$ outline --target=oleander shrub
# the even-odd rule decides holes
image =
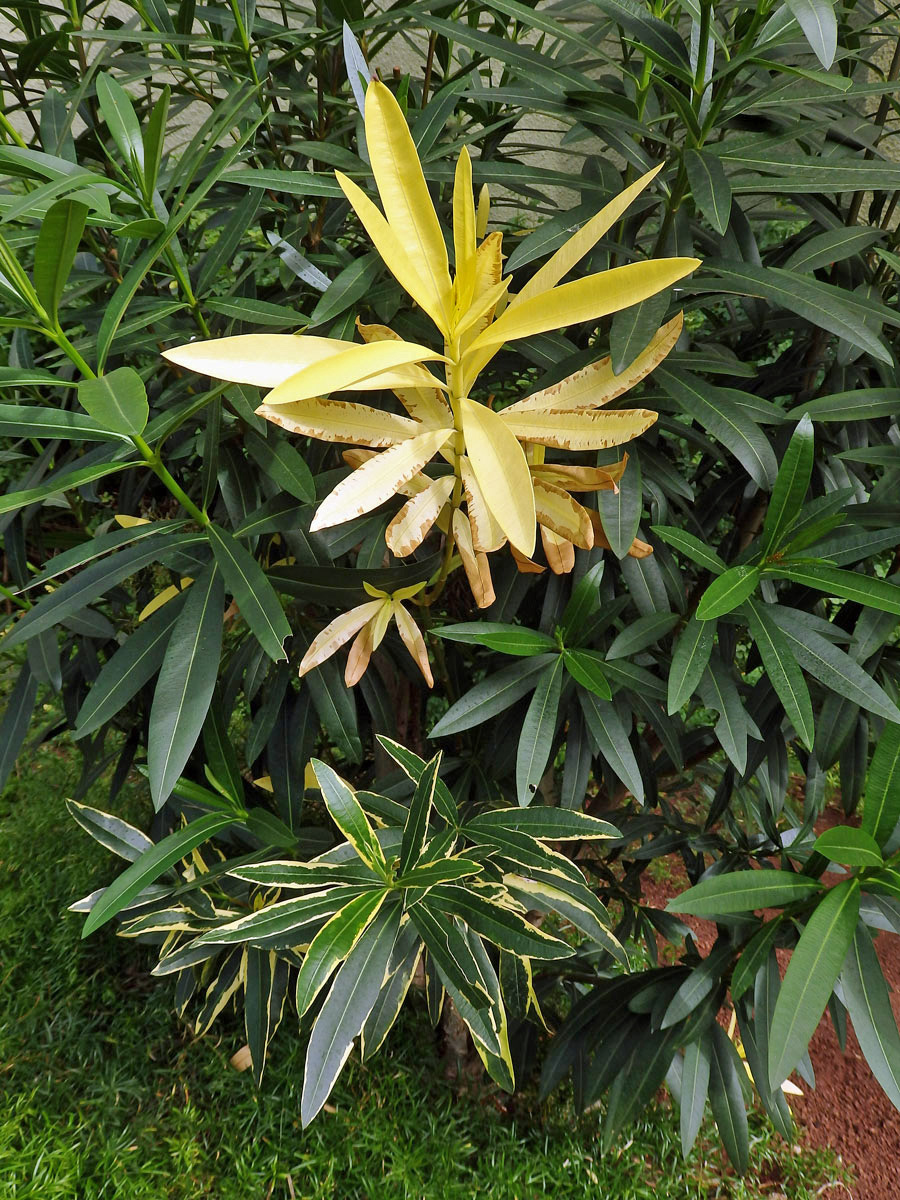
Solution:
[[[366,1057],[380,1048],[414,983],[433,1022],[462,1027],[498,1087],[538,1077],[545,1094],[568,1078],[580,1107],[603,1100],[606,1147],[665,1081],[681,1107],[683,1152],[689,1154],[708,1100],[732,1162],[748,1164],[747,1107],[754,1093],[786,1138],[792,1122],[783,1084],[795,1069],[809,1080],[808,1042],[826,1008],[843,1038],[848,1015],[874,1075],[900,1106],[900,1041],[872,935],[900,932],[900,790],[897,303],[899,166],[891,159],[900,27],[877,5],[586,2],[443,7],[143,4],[106,10],[76,3],[0,5],[5,20],[0,211],[4,572],[2,648],[11,683],[0,735],[2,779],[37,740],[73,733],[83,762],[69,802],[75,820],[130,865],[107,888],[76,902],[88,934],[106,923],[157,948],[156,975],[173,976],[177,1008],[205,1031],[223,1010],[241,1012],[257,1082],[279,1024],[308,1040],[302,1121],[316,1116],[357,1039]],[[133,768],[145,774],[155,816],[146,833],[116,815],[116,793]],[[641,884],[659,861],[674,875],[666,911],[645,902]],[[681,913],[715,923],[715,944],[704,957]],[[108,813],[84,805],[86,789],[111,771]],[[845,821],[816,836],[827,799],[839,797]],[[724,1003],[736,1014],[730,1037],[717,1019]],[[775,949],[793,951],[782,981]]]

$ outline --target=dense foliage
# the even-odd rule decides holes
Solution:
[[[0,150],[0,276],[7,365],[0,369],[9,489],[0,501],[6,560],[4,651],[19,674],[0,731],[2,776],[11,771],[42,689],[54,689],[85,753],[72,814],[132,866],[79,907],[161,947],[159,972],[177,974],[177,1000],[205,1029],[225,1006],[243,1006],[257,1076],[291,983],[309,1040],[303,1119],[313,1117],[360,1032],[367,1051],[383,1039],[419,963],[433,1019],[449,993],[497,1083],[508,1088],[540,1062],[547,1091],[571,1073],[579,1105],[605,1097],[607,1145],[666,1079],[681,1103],[683,1149],[689,1153],[708,1099],[732,1161],[747,1164],[746,1071],[715,1015],[730,992],[753,1085],[785,1134],[791,1119],[780,1085],[797,1066],[826,1006],[842,1035],[848,1012],[874,1074],[900,1105],[900,1042],[870,931],[900,929],[898,585],[897,166],[879,146],[896,101],[897,21],[864,4],[566,3],[543,9],[497,0],[487,9],[271,9],[138,5],[125,22],[81,7],[0,6],[13,25]],[[397,212],[391,213],[363,115],[366,54],[393,86],[375,92],[407,119],[441,227],[485,225],[487,206],[451,166],[469,146],[473,187],[494,193],[487,240],[506,229],[511,305],[498,278],[473,322],[525,310],[540,280],[572,289],[554,320],[497,339],[456,425],[497,530],[477,545],[478,487],[448,486],[426,456],[417,467],[435,519],[413,548],[400,537],[394,485],[353,519],[322,520],[321,503],[368,467],[344,430],[311,426],[315,388],[274,400],[304,410],[275,425],[258,414],[260,373],[207,386],[211,362],[170,353],[187,341],[294,330],[351,344],[357,327],[391,326],[403,346],[433,346],[429,290],[398,263],[397,242],[424,276],[439,244],[417,258]],[[620,399],[629,453],[555,437],[504,411],[575,377],[637,385]],[[113,762],[114,796],[133,765],[147,773],[157,814],[150,835],[78,801]],[[633,278],[669,259],[703,263],[594,311],[573,304],[611,276]],[[691,887],[663,913],[641,902],[641,878],[654,859],[679,855]],[[354,609],[360,637],[349,690],[319,635]],[[390,79],[399,17],[421,34],[423,66]],[[537,496],[536,470],[556,506],[538,541],[522,527],[522,495]],[[835,781],[848,819],[864,797],[861,817],[816,838],[815,825]],[[391,376],[368,402],[388,429],[405,429],[390,392],[410,382]],[[676,911],[715,920],[718,940],[704,959]],[[561,166],[536,161],[535,113],[551,124]],[[527,465],[524,491],[489,444],[502,437]],[[379,367],[337,379],[312,372],[318,389],[369,386]],[[625,190],[633,203],[591,240],[596,214]],[[564,471],[615,486],[569,494]],[[447,234],[457,279],[468,242]],[[370,214],[373,175],[389,220]],[[425,371],[435,354],[389,364]],[[783,984],[774,953],[794,948]]]

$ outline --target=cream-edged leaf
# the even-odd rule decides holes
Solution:
[[[416,623],[399,602],[395,602],[393,609],[394,617],[400,636],[411,656],[419,667],[429,687],[433,687],[434,683],[424,639]]]
[[[446,334],[449,329],[449,322],[439,298],[428,277],[423,275],[409,254],[401,238],[374,203],[356,184],[340,171],[335,171],[336,179],[385,264],[403,288],[429,316],[442,333]]]
[[[444,357],[427,347],[401,341],[383,341],[371,344],[342,343],[342,350],[299,371],[272,390],[265,398],[265,403],[270,406],[295,403],[332,392],[347,389],[363,383],[372,388],[393,386],[392,369]],[[390,383],[380,382],[386,378],[392,379]]]
[[[612,200],[564,243],[524,286],[511,303],[511,308],[554,287],[596,244],[620,218],[662,168],[661,164],[642,176]]]
[[[496,599],[491,577],[489,564],[486,554],[474,550],[471,528],[468,520],[461,510],[457,509],[453,512],[452,529],[455,544],[477,606],[481,608],[489,607]]]
[[[535,482],[539,481],[556,486],[570,492],[591,492],[615,489],[624,472],[627,462],[627,454],[616,463],[601,467],[592,467],[564,464],[539,464],[531,466],[532,477]]]
[[[264,403],[255,410],[257,414],[290,432],[332,442],[341,442],[377,448],[385,448],[414,436],[421,431],[420,425],[412,420],[362,404],[317,397],[311,397],[292,404],[274,406]]]
[[[536,537],[534,495],[529,468],[524,453],[515,436],[498,414],[466,397],[459,401],[466,452],[487,505],[496,521],[513,545],[528,556],[533,554]]]
[[[429,482],[427,486],[410,499],[391,520],[386,531],[386,544],[396,557],[406,557],[416,550],[430,531],[451,495],[455,480],[453,475],[446,475]]]
[[[546,332],[586,321],[592,321],[638,303],[680,280],[700,265],[700,260],[692,258],[670,258],[632,263],[566,283],[510,307],[476,338],[469,349],[469,353],[498,348],[505,342]]]
[[[339,483],[320,505],[310,526],[313,531],[345,522],[372,510],[388,499],[420,472],[453,433],[453,428],[431,430],[396,445],[372,458]]]
[[[460,464],[462,482],[465,495],[474,548],[476,552],[493,552],[500,548],[506,540],[506,535],[494,518],[486,502],[468,456],[462,456]]]
[[[517,438],[527,442],[534,442],[547,446],[572,450],[592,450],[619,445],[640,435],[653,425],[657,418],[657,413],[646,410],[591,411],[584,412],[500,413],[499,417],[507,429]]]
[[[625,370],[618,375],[613,374],[611,359],[607,357],[576,372],[559,382],[509,406],[504,412],[539,411],[580,411],[605,405],[633,387],[650,373],[668,354],[675,345],[683,327],[683,314],[679,313],[657,331],[650,343]]]
[[[388,223],[409,252],[435,298],[445,321],[449,324],[451,286],[446,245],[406,120],[400,107],[387,87],[376,80],[369,85],[366,96],[365,129],[370,163]]]
[[[331,622],[316,636],[303,657],[299,669],[300,676],[317,667],[336,652],[339,648],[356,635],[361,628],[374,617],[385,602],[381,600],[374,600],[340,615]]]
[[[541,526],[545,526],[561,537],[584,549],[590,549],[593,545],[593,529],[588,511],[579,504],[563,489],[535,480],[534,485],[534,496],[537,519]]]

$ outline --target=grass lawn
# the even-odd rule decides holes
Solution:
[[[85,943],[79,939],[83,918],[66,913],[67,904],[110,879],[118,865],[67,818],[63,801],[76,769],[69,755],[46,747],[24,757],[0,804],[0,1197],[4,1200],[376,1200],[531,1200],[535,1197],[676,1200],[723,1197],[744,1200],[781,1193],[795,1200],[814,1197],[824,1182],[843,1177],[833,1160],[784,1146],[757,1117],[753,1124],[755,1173],[742,1182],[730,1175],[708,1128],[687,1164],[681,1163],[676,1114],[665,1106],[652,1110],[605,1159],[597,1149],[598,1113],[576,1122],[563,1099],[540,1108],[529,1094],[515,1101],[514,1116],[501,1110],[505,1097],[485,1088],[472,1097],[458,1097],[443,1080],[433,1033],[416,998],[388,1041],[386,1052],[364,1067],[351,1060],[331,1099],[331,1107],[304,1132],[298,1123],[303,1050],[291,1037],[290,1015],[276,1040],[261,1091],[228,1064],[244,1038],[233,1020],[199,1041],[171,1014],[171,984],[150,979],[148,951],[105,930]],[[146,816],[140,783],[118,801],[139,822]],[[102,788],[89,801],[105,808]]]

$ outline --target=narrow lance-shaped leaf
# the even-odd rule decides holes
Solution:
[[[532,800],[546,768],[551,751],[557,721],[563,678],[563,655],[558,655],[539,679],[523,723],[519,743],[516,768],[516,782],[519,805],[528,805]]]
[[[699,883],[668,902],[667,911],[685,913],[705,917],[723,916],[748,912],[763,908],[780,906],[807,899],[820,890],[820,884],[807,876],[784,871],[760,870],[745,870],[715,876]]]
[[[184,828],[169,835],[144,853],[105,890],[91,910],[82,931],[82,937],[86,937],[112,918],[161,874],[197,847],[234,822],[233,815],[212,814],[193,821]]]
[[[697,608],[697,618],[701,621],[715,619],[732,611],[755,591],[760,578],[760,570],[758,566],[740,565],[729,569],[712,582],[702,596]]]
[[[190,588],[184,606],[171,632],[156,687],[149,720],[148,745],[148,772],[154,806],[159,809],[167,800],[199,737],[217,679],[222,640],[224,600],[224,587],[221,575],[214,565],[209,565]]]
[[[364,893],[351,900],[332,917],[315,936],[305,954],[296,982],[296,1004],[298,1015],[302,1017],[326,983],[337,965],[347,957],[360,937],[375,917],[388,894],[384,889]]]
[[[868,930],[860,924],[856,930],[841,973],[842,996],[867,1063],[894,1106],[900,1109],[900,1037],[890,998],[890,992]]]
[[[799,513],[808,490],[814,459],[814,431],[811,418],[806,414],[796,428],[780,466],[766,513],[763,529],[763,553],[766,557],[781,545],[791,525]]]
[[[889,722],[885,726],[876,746],[867,777],[861,827],[873,836],[880,846],[884,846],[892,834],[900,817],[900,724]]]
[[[409,814],[403,830],[400,859],[398,870],[402,877],[419,861],[427,835],[430,816],[442,760],[442,753],[438,752],[425,767],[418,780],[410,806]]]
[[[846,880],[829,890],[813,912],[792,955],[776,1004],[769,1037],[769,1078],[772,1088],[777,1087],[795,1068],[803,1055],[824,1011],[853,939],[859,913],[859,883],[855,880]]]
[[[383,872],[385,864],[384,855],[372,828],[352,789],[331,767],[317,759],[312,759],[311,763],[328,810],[337,827],[363,860],[374,870]]]
[[[746,606],[749,627],[763,662],[767,675],[784,707],[787,715],[802,742],[808,749],[812,748],[815,732],[812,705],[806,682],[793,654],[780,629],[769,617],[766,606],[750,599]]]
[[[33,276],[35,292],[52,321],[56,320],[60,299],[71,271],[89,211],[86,205],[72,199],[64,199],[53,204],[43,218],[35,247]]]
[[[242,544],[213,522],[206,527],[219,570],[241,613],[262,647],[275,662],[288,659],[283,644],[292,631],[277,595],[258,563]]]
[[[693,616],[676,641],[668,681],[667,711],[669,715],[679,711],[696,689],[708,665],[715,638],[715,624],[711,621],[702,621]]]

